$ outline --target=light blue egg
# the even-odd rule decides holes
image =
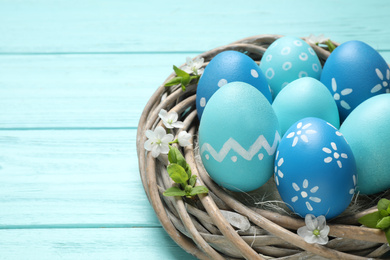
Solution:
[[[259,67],[250,57],[240,52],[234,51],[224,51],[215,56],[206,67],[198,83],[196,97],[196,106],[199,120],[201,118],[205,107],[211,97],[219,88],[228,83],[236,81],[245,82],[253,86],[261,92],[271,104],[272,100],[272,96],[266,79]]]
[[[357,188],[361,194],[372,194],[384,191],[390,188],[390,115],[390,94],[382,94],[371,98],[358,105],[349,115],[341,126],[340,131],[344,135],[350,146],[355,156],[358,175],[358,183]]]
[[[340,126],[339,119],[338,109],[333,97],[326,87],[319,81],[310,77],[305,77],[296,80],[290,83],[284,88],[279,93],[273,102],[272,106],[278,118],[281,129],[281,133],[282,135],[297,121],[306,117],[315,117],[320,118],[330,123],[337,128]]]
[[[272,90],[274,99],[282,89],[291,82],[299,78],[306,77],[312,77],[319,80],[321,75],[322,67],[320,62],[314,50],[304,41],[296,37],[286,36],[278,39],[269,46],[262,57],[260,64],[261,69],[265,75],[268,82]]]
[[[361,103],[374,95],[390,92],[390,71],[386,62],[377,51],[370,46],[360,41],[349,41],[342,44],[335,49],[328,58],[324,66],[320,81],[329,89],[337,103],[339,110],[341,122],[345,120],[349,113]]]
[[[347,208],[350,203],[354,193],[357,180],[355,159],[351,149],[342,134],[333,126],[327,122],[321,119],[311,117],[300,120],[290,127],[280,142],[275,159],[275,163],[274,176],[277,187],[282,199],[294,212],[303,217],[307,214],[312,214],[316,216],[323,215],[328,219],[333,218],[340,214]]]
[[[204,111],[200,122],[199,131],[199,139],[200,155],[205,168],[213,180],[218,184],[232,191],[249,191],[257,189],[269,180],[273,173],[273,167],[275,152],[280,139],[278,121],[270,103],[261,92],[249,84],[242,82],[233,82],[225,85],[218,90],[210,99]]]

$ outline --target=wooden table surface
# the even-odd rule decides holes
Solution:
[[[261,34],[277,34],[304,37],[310,34],[323,34],[340,43],[350,40],[362,40],[376,49],[390,62],[390,1],[386,0],[276,1],[251,0],[241,1],[200,0],[196,1],[68,0],[53,1],[37,0],[0,0],[0,259],[193,259],[175,244],[162,228],[147,199],[140,181],[135,143],[138,120],[147,100],[172,71],[172,65],[182,65],[187,56],[191,57],[208,50],[250,36]]]

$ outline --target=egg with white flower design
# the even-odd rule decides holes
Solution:
[[[390,92],[390,70],[386,62],[378,52],[370,46],[363,42],[359,41],[348,41],[337,47],[330,55],[325,63],[321,77],[321,81],[329,90],[332,94],[338,106],[341,122],[361,103],[371,97],[380,94]]]
[[[264,73],[273,93],[274,99],[282,89],[291,82],[302,77],[311,77],[319,80],[321,75],[322,67],[317,55],[311,46],[300,38],[290,36],[286,36],[278,39],[269,46],[263,55],[259,66]]]
[[[201,119],[204,109],[212,95],[224,85],[228,83],[238,81],[247,83],[253,86],[263,94],[270,103],[272,102],[272,96],[266,79],[256,62],[248,56],[240,52],[231,50],[227,51],[224,51],[215,56],[206,67],[198,83],[196,95],[196,106],[199,120]]]
[[[307,214],[312,214],[316,216],[324,215],[328,219],[334,218],[343,212],[349,205],[355,191],[357,179],[356,166],[354,156],[350,147],[341,133],[333,126],[322,119],[311,117],[300,120],[290,127],[280,142],[277,152],[275,161],[274,176],[278,191],[282,199],[294,212],[303,217]]]
[[[278,120],[269,102],[260,91],[248,84],[243,82],[233,82],[227,84],[217,91],[210,99],[203,113],[200,123],[198,135],[199,135],[199,153],[204,166],[211,178],[218,184],[232,191],[251,191],[257,189],[268,181],[271,177],[273,173],[274,158],[276,149],[280,139],[280,132]]]

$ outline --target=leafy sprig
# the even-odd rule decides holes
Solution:
[[[375,228],[383,230],[385,233],[387,241],[390,243],[390,200],[386,199],[380,199],[377,206],[378,210],[372,213],[370,213],[358,219],[359,223],[367,227],[371,228]]]
[[[200,77],[201,72],[203,71],[202,67],[204,62],[203,58],[198,57],[194,60],[190,59],[192,58],[187,57],[186,61],[186,65],[181,69],[175,66],[173,66],[173,70],[174,70],[177,76],[167,82],[167,83],[163,86],[168,87],[180,84],[183,91],[185,91],[187,86],[193,83],[193,84],[197,83]]]
[[[169,196],[178,196],[182,197],[185,196],[190,198],[196,195],[204,193],[208,194],[208,188],[204,186],[195,186],[197,178],[197,176],[193,174],[189,165],[179,150],[175,146],[171,146],[168,154],[168,160],[170,164],[166,167],[169,175],[174,182],[178,184],[178,186],[174,186],[166,190],[162,195]]]

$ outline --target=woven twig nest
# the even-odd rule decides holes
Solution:
[[[379,258],[390,250],[385,235],[381,230],[362,227],[357,220],[361,216],[375,211],[375,207],[363,209],[356,213],[347,214],[329,222],[330,230],[330,241],[324,246],[306,243],[303,238],[297,235],[297,229],[305,225],[304,220],[298,217],[269,210],[245,203],[245,195],[237,195],[218,186],[209,177],[197,155],[196,144],[196,139],[199,123],[196,114],[195,102],[197,85],[190,85],[184,93],[179,86],[167,88],[163,85],[176,75],[171,74],[167,79],[155,92],[145,107],[140,119],[137,135],[137,149],[140,173],[145,191],[163,227],[176,243],[189,253],[200,259],[266,259],[270,258],[285,259],[356,259]],[[149,129],[153,129],[162,123],[159,119],[158,114],[161,109],[178,112],[185,124],[184,130],[188,131],[194,137],[193,146],[186,147],[182,152],[193,173],[197,175],[200,185],[205,185],[210,191],[208,195],[201,194],[195,199],[187,199],[179,197],[167,197],[161,194],[173,184],[168,175],[164,158],[156,159],[146,152],[143,145],[146,140],[145,132]],[[200,55],[206,61],[205,66],[215,55],[226,50],[233,50],[244,52],[258,63],[267,47],[281,36],[277,35],[261,35],[243,39],[234,43],[211,50]],[[323,65],[330,54],[326,47],[311,45]]]

